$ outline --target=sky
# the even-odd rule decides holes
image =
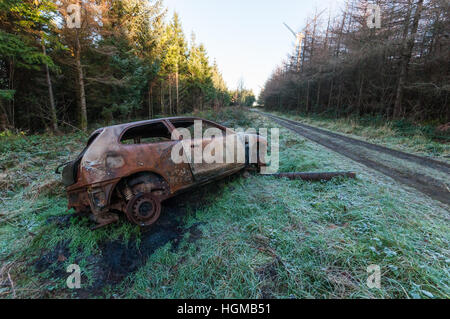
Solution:
[[[272,72],[294,49],[295,39],[282,23],[285,22],[296,31],[300,31],[304,27],[307,16],[314,14],[316,8],[320,11],[327,9],[323,16],[326,20],[328,16],[328,10],[339,10],[341,0],[164,0],[165,6],[169,9],[168,16],[172,16],[174,11],[178,12],[187,40],[194,31],[198,43],[203,43],[211,60],[215,59],[229,88],[235,89],[240,79],[244,80],[246,88],[252,89],[257,96],[265,82]]]

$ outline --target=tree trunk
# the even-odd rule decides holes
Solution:
[[[44,116],[42,108],[39,111],[39,117],[41,121],[42,125],[45,129],[46,132],[49,131],[48,124],[46,118]]]
[[[363,89],[364,83],[364,74],[363,76],[362,74],[359,88],[358,101],[358,112],[361,117],[363,115],[362,102]]]
[[[164,90],[163,85],[164,87],[164,81],[161,81],[161,112],[164,116],[165,112],[164,99]]]
[[[14,105],[15,100],[14,95],[12,99],[8,101],[10,114],[10,121],[7,116],[8,121],[12,128],[15,129],[15,103]],[[10,58],[9,69],[9,84],[8,86],[9,90],[14,90],[14,70],[15,72],[14,58]]]
[[[149,94],[148,107],[148,111],[149,119],[152,119],[153,117],[153,91],[152,93],[153,88],[153,84],[151,81],[149,84]]]
[[[330,109],[332,100],[332,98],[334,83],[333,78],[331,79],[330,88],[328,100],[328,103],[327,108]]]
[[[346,2],[346,7],[343,14],[342,20],[339,31],[338,40],[337,38],[336,54],[337,58],[339,56],[341,43],[342,39],[343,31],[345,27],[345,21],[347,17],[347,12],[349,7],[349,3],[348,0]],[[335,67],[334,69],[333,67],[333,73],[334,71]]]
[[[357,174],[354,172],[310,172],[312,173],[304,172],[294,172],[290,173],[283,173],[269,174],[265,176],[271,176],[277,178],[287,178],[293,180],[318,181],[329,181],[337,177],[341,177],[355,179]]]
[[[56,109],[54,98],[53,89],[50,75],[49,68],[47,64],[45,64],[46,77],[48,88],[49,96],[50,108],[50,112],[52,128],[55,133],[58,133],[59,131],[57,118]],[[42,47],[43,53],[46,57],[46,50],[45,45],[43,41],[43,39],[41,39],[42,43]]]
[[[320,109],[319,105],[320,101],[320,96],[321,86],[321,82],[319,79],[318,84],[317,92],[316,107],[318,111]]]
[[[177,64],[176,77],[176,112],[178,116],[180,113],[179,96],[179,77],[178,66]]]
[[[0,131],[5,131],[7,128],[7,117],[5,113],[3,112],[1,113],[0,114]],[[0,102],[1,104],[1,100]]]
[[[400,64],[400,71],[397,89],[395,102],[394,107],[394,112],[393,117],[398,118],[402,116],[403,112],[402,104],[404,89],[408,73],[408,68],[412,55],[412,51],[414,46],[415,38],[417,31],[419,22],[423,7],[423,0],[418,0],[414,17],[412,28],[410,33],[408,37],[409,21],[410,13],[405,24],[405,30],[406,30],[402,48],[402,56]],[[408,11],[411,12],[411,5]]]
[[[313,60],[314,52],[314,48],[316,33],[317,24],[317,20],[318,16],[317,15],[317,11],[316,14],[314,18],[314,22],[312,36],[310,46],[310,50],[309,65],[312,65],[313,63],[312,58]]]
[[[308,79],[307,84],[307,88],[306,103],[306,113],[309,113],[309,96],[310,86],[310,82]]]
[[[76,34],[76,66],[78,75],[79,95],[80,104],[81,110],[81,128],[83,131],[87,131],[87,126],[88,122],[87,117],[87,111],[85,95],[85,91],[83,71],[81,63],[81,47],[79,39],[79,34],[77,29]]]
[[[320,66],[319,69],[319,78],[317,82],[317,87],[318,85],[317,92],[316,103],[316,107],[319,111],[320,96],[321,90],[321,82],[320,78],[322,71],[322,66]]]
[[[341,102],[342,88],[342,84],[339,84],[338,96],[337,101],[337,106],[335,107],[336,111],[336,116],[338,116],[338,113],[341,106]]]
[[[305,62],[306,51],[307,47],[308,31],[309,30],[305,30],[304,36],[304,42],[302,50],[301,66],[300,71],[302,73],[304,72]]]
[[[169,76],[169,114],[171,115],[173,114],[172,97],[172,76]]]

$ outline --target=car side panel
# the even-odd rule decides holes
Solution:
[[[126,160],[126,168],[123,174],[127,176],[140,171],[150,171],[159,174],[167,181],[170,186],[170,192],[172,193],[194,182],[193,176],[189,166],[187,163],[183,163],[177,164],[172,161],[171,155],[172,149],[179,141],[171,141],[162,143],[131,145],[123,145],[123,155]]]
[[[245,156],[243,157],[243,161],[239,162],[237,159],[237,150],[239,146],[245,151],[242,142],[233,135],[228,138],[234,142],[231,144],[227,143],[225,137],[206,138],[200,139],[182,140],[184,152],[191,152],[191,159],[190,166],[195,180],[199,182],[226,174],[227,172],[246,167],[245,166]],[[202,158],[196,159],[194,154],[196,149],[197,149]],[[207,159],[207,155],[211,155],[211,158]]]

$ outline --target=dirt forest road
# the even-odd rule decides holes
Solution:
[[[450,206],[450,191],[448,183],[450,179],[450,165],[446,163],[423,157],[387,148],[379,145],[373,144],[318,128],[267,113],[254,111],[268,117],[277,123],[315,142],[368,167],[384,174],[403,184],[416,189],[432,198]]]

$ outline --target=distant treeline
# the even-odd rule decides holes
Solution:
[[[379,0],[375,1],[357,0],[348,0],[344,5],[342,13],[334,18],[327,16],[326,12],[318,13],[308,19],[304,33],[305,37],[299,59],[296,52],[274,71],[261,94],[259,103],[264,104],[267,109],[292,110],[309,113],[326,113],[337,116],[360,115],[382,115],[389,119],[407,118],[420,121],[429,120],[437,122],[450,122],[449,94],[450,89],[450,2],[446,0]],[[381,16],[381,28],[374,27],[373,20],[368,19],[372,12],[368,7],[374,4],[379,5]]]
[[[62,125],[77,126],[85,131],[89,122],[109,122],[134,118],[152,118],[158,115],[175,115],[207,108],[215,108],[235,104],[254,103],[253,92],[243,89],[231,92],[227,87],[215,62],[211,64],[204,46],[197,43],[193,34],[189,42],[185,39],[177,13],[167,22],[167,11],[160,0],[0,0],[0,130],[11,129],[27,129],[31,131],[46,129],[57,131]],[[76,10],[77,6],[81,15],[77,26]]]

